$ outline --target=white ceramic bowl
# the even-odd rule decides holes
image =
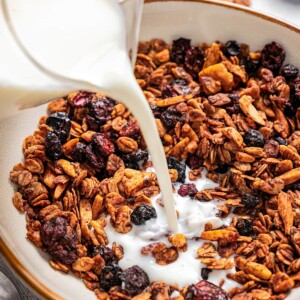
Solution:
[[[191,38],[195,42],[212,42],[216,40],[225,41],[231,39],[235,39],[249,44],[253,50],[260,49],[267,43],[276,40],[284,46],[287,52],[287,61],[300,67],[300,29],[266,16],[241,7],[207,1],[149,1],[145,6],[142,24],[141,40],[148,40],[155,37],[162,38],[169,42],[174,39],[181,37]],[[95,295],[87,289],[80,280],[70,275],[65,275],[55,271],[49,266],[48,261],[42,253],[26,239],[25,216],[19,214],[12,204],[13,187],[9,182],[9,173],[15,163],[21,162],[22,156],[21,147],[23,138],[35,131],[40,116],[46,113],[46,108],[43,106],[23,112],[0,123],[0,164],[1,168],[0,177],[0,250],[12,267],[29,286],[46,299],[95,299]],[[299,299],[295,289],[288,299]]]

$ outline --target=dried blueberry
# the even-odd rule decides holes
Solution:
[[[274,72],[278,72],[282,65],[285,59],[286,54],[285,51],[281,45],[276,42],[272,42],[272,43],[265,45],[264,49],[262,51],[261,62],[262,60],[262,66]]]
[[[189,168],[193,170],[198,169],[203,166],[203,162],[204,162],[203,158],[200,158],[198,155],[194,154],[189,156],[188,157],[186,160],[186,164]]]
[[[114,262],[117,262],[118,260],[114,253],[112,249],[103,245],[99,245],[101,246],[93,247],[91,255],[93,257],[95,257],[96,255],[100,255],[104,260],[106,264],[110,264]]]
[[[109,291],[112,287],[119,286],[122,284],[121,278],[120,277],[122,273],[122,269],[115,263],[112,263],[105,266],[104,266],[99,277],[99,281],[100,283],[101,289],[105,291]]]
[[[251,59],[250,55],[249,57],[248,55],[247,57],[241,60],[241,65],[244,65],[245,67],[246,72],[251,74],[256,72],[260,66],[261,61],[259,60]]]
[[[170,169],[176,169],[178,173],[178,181],[183,183],[185,182],[186,174],[185,176],[186,169],[186,165],[182,163],[181,163],[173,157],[171,155],[167,160],[169,170]]]
[[[178,39],[173,41],[171,52],[171,56],[172,60],[179,64],[183,64],[184,62],[185,55],[187,50],[191,48],[191,41],[190,39],[180,38]]]
[[[280,71],[279,74],[282,76],[288,81],[296,78],[299,72],[298,68],[291,64],[287,64],[283,66]]]
[[[202,279],[207,280],[208,280],[209,276],[209,274],[213,271],[210,269],[206,268],[202,268],[201,271],[201,275]]]
[[[283,138],[279,136],[271,138],[276,141],[276,143],[277,141],[279,145],[283,145],[287,146],[288,144],[288,142]]]
[[[131,161],[129,162],[125,162],[125,168],[133,169],[136,170],[140,170],[140,168],[137,162]]]
[[[198,74],[201,70],[203,66],[204,62],[204,54],[202,50],[197,47],[192,47],[186,51],[184,62],[184,66],[187,72],[195,79],[199,78],[198,77]]]
[[[227,96],[231,99],[231,103],[226,107],[227,112],[231,115],[234,114],[238,114],[241,110],[240,111],[239,101],[239,97],[240,99],[239,93],[232,93]]]
[[[62,144],[65,143],[69,135],[71,127],[71,121],[68,114],[64,112],[56,112],[48,117],[46,121],[46,124],[53,129],[56,134],[60,140]]]
[[[107,157],[115,152],[115,147],[114,145],[106,135],[101,133],[97,133],[99,134],[95,134],[93,137],[92,145],[94,150],[95,150],[100,154],[106,157]]]
[[[188,287],[188,291],[185,299],[188,300],[228,300],[228,296],[227,296],[225,291],[217,286],[205,280],[203,280],[196,284],[197,285],[192,285]]]
[[[225,54],[229,56],[238,56],[240,53],[241,48],[239,43],[237,41],[233,40],[229,41],[225,44]]]
[[[247,219],[238,219],[237,223],[236,224],[236,228],[238,231],[240,235],[245,236],[251,236],[253,233],[253,226],[251,221]]]
[[[228,171],[229,165],[225,164],[219,164],[217,169],[213,170],[216,172],[222,174],[224,174]]]
[[[181,120],[182,114],[174,109],[166,109],[161,115],[161,120],[164,126],[171,128],[175,127],[176,124]]]
[[[52,160],[58,160],[63,154],[61,141],[60,140],[56,133],[52,132],[48,132],[46,133],[45,144],[46,154],[49,159]]]
[[[146,221],[147,221],[153,218],[157,218],[157,214],[155,208],[151,206],[147,205],[140,205],[133,210],[131,216],[131,222],[136,225],[142,225],[146,223]]]
[[[86,145],[82,143],[77,143],[72,152],[72,158],[76,161],[81,162],[85,161],[86,157]]]
[[[183,197],[187,196],[194,197],[196,194],[198,192],[196,187],[195,184],[182,184],[179,189],[178,192],[179,195]]]
[[[248,147],[263,147],[264,145],[264,138],[262,134],[258,131],[253,129],[249,129],[245,134],[244,137],[244,141]]]
[[[148,276],[146,272],[138,266],[136,265],[132,267],[127,269],[122,273],[120,277],[124,285],[125,289],[125,290],[130,296],[134,296],[141,293],[150,285],[150,281]]]
[[[243,194],[241,198],[241,203],[246,207],[244,208],[250,209],[255,208],[259,203],[259,199],[258,195],[252,194]]]
[[[116,103],[112,100],[108,98],[97,98],[97,99],[89,103],[89,111],[88,115],[98,124],[101,125],[105,123],[112,118],[111,117],[110,115],[112,111],[115,104]]]
[[[130,162],[134,162],[136,163],[140,161],[144,161],[148,160],[148,157],[149,155],[147,150],[142,150],[140,149],[136,151],[137,152],[122,155],[122,159],[123,159],[125,163]]]
[[[98,171],[99,171],[105,167],[105,163],[103,157],[102,157],[97,153],[94,151],[92,146],[91,144],[86,147],[86,153],[85,151],[87,162]]]

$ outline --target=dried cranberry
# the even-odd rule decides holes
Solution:
[[[110,264],[114,262],[117,262],[118,260],[114,253],[112,249],[103,245],[99,245],[101,246],[93,247],[91,255],[93,257],[95,257],[96,255],[100,255],[104,260],[106,264]]]
[[[56,134],[60,140],[62,144],[65,143],[68,138],[70,132],[71,126],[71,121],[68,114],[64,112],[56,112],[48,117],[46,121],[46,124],[53,129]]]
[[[81,162],[85,161],[86,157],[86,145],[82,143],[77,143],[72,152],[72,158],[76,161]]]
[[[134,296],[141,293],[150,285],[150,281],[148,276],[146,272],[138,266],[136,265],[132,267],[127,269],[122,273],[120,277],[124,285],[125,289],[125,290],[130,296]]]
[[[196,187],[195,184],[182,184],[179,189],[178,192],[179,195],[183,197],[187,196],[194,197],[197,192],[198,192]]]
[[[155,209],[153,206],[145,205],[140,205],[133,210],[131,216],[131,222],[136,225],[142,225],[146,223],[146,221],[147,221],[153,218],[157,218],[157,214]]]
[[[115,152],[115,147],[114,145],[106,135],[101,133],[100,133],[93,135],[93,139],[92,143],[93,147],[97,152],[106,157],[107,157]]]
[[[184,79],[176,79],[163,87],[162,92],[162,97],[163,99],[173,97],[179,95],[187,94],[191,92],[191,88],[189,87],[189,83]]]
[[[134,162],[136,163],[140,161],[144,161],[148,160],[148,157],[149,155],[147,150],[142,150],[140,149],[136,151],[137,152],[122,155],[122,159],[126,162],[125,163],[129,162]]]
[[[175,127],[176,124],[181,120],[182,114],[179,112],[173,109],[166,109],[161,115],[161,120],[164,126],[171,128]]]
[[[83,107],[90,103],[91,101],[91,93],[84,91],[82,91],[78,93],[77,94],[72,100],[72,105],[75,107]]]
[[[283,138],[279,136],[271,138],[276,141],[276,143],[277,141],[279,145],[283,145],[287,146],[288,144],[288,142]]]
[[[56,133],[52,132],[48,132],[46,133],[45,144],[46,154],[49,159],[52,160],[58,160],[63,154],[61,141],[60,140]]]
[[[197,155],[195,154],[188,156],[188,158],[186,160],[186,164],[189,168],[193,170],[198,169],[203,166],[203,164],[204,160]]]
[[[239,43],[237,41],[233,40],[229,41],[225,44],[225,54],[229,56],[238,56],[240,53],[241,48]]]
[[[117,286],[121,286],[122,282],[120,277],[122,273],[122,269],[115,263],[111,263],[113,264],[108,264],[105,266],[103,268],[99,277],[99,281],[100,283],[101,289],[107,292],[113,287]]]
[[[291,64],[285,64],[281,69],[279,73],[281,75],[288,81],[296,78],[299,72],[298,68]]]
[[[162,98],[164,99],[174,97],[178,95],[178,94],[172,86],[171,84],[169,84],[165,85],[162,89]]]
[[[186,51],[184,62],[184,66],[187,72],[195,79],[199,78],[198,77],[198,74],[201,70],[203,66],[204,62],[204,54],[202,50],[197,47],[192,47]]]
[[[241,65],[244,65],[245,67],[246,72],[252,74],[256,72],[259,68],[261,63],[261,60],[255,60],[250,58],[252,57],[248,56],[247,57],[241,60]]]
[[[245,236],[251,236],[253,233],[253,225],[251,221],[247,219],[238,219],[238,220],[235,227],[238,231],[240,235]]]
[[[185,299],[198,300],[228,300],[228,296],[227,296],[225,291],[217,286],[205,280],[201,280],[200,282],[195,285],[192,285],[188,287],[188,291]]]
[[[167,160],[169,170],[170,169],[176,169],[178,173],[178,181],[183,183],[185,182],[186,174],[185,176],[186,169],[186,165],[182,163],[181,163],[173,157],[171,155]]]
[[[86,148],[86,158],[88,163],[98,171],[99,171],[105,167],[105,163],[103,157],[102,157],[97,153],[94,151],[92,145],[88,145]]]
[[[244,141],[248,147],[263,147],[264,145],[264,138],[262,134],[258,131],[253,129],[249,129],[245,134],[244,137]]]
[[[285,59],[286,54],[285,51],[281,45],[276,42],[272,42],[272,43],[265,45],[264,50],[263,48],[261,57],[262,65],[262,66],[274,72],[278,72],[282,65]]]
[[[130,121],[123,126],[119,132],[119,134],[122,138],[123,136],[127,137],[130,137],[134,139],[138,138],[141,134],[140,128],[137,122],[134,122]]]
[[[184,62],[185,55],[187,50],[191,48],[191,41],[190,39],[180,38],[178,39],[173,41],[171,52],[171,56],[172,60],[179,64],[183,64]]]
[[[264,146],[264,152],[265,152],[267,157],[276,158],[278,156],[279,152],[279,143],[275,140],[269,140]]]
[[[209,276],[209,274],[213,271],[210,269],[206,268],[202,268],[201,271],[201,275],[202,279],[207,280],[208,280]]]
[[[63,238],[66,234],[68,222],[67,222],[66,218],[60,217],[54,217],[42,225],[40,233],[41,235],[41,240],[44,245],[48,247],[54,246],[55,242],[56,242]]]
[[[112,111],[115,104],[116,103],[112,100],[107,98],[97,98],[97,99],[89,103],[89,111],[88,116],[90,117],[90,121],[94,120],[97,124],[101,125],[105,123],[112,118],[111,117],[110,115]]]
[[[243,194],[241,198],[241,203],[246,207],[244,208],[250,209],[255,208],[259,203],[259,199],[258,195],[252,194]]]

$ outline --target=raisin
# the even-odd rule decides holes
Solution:
[[[164,126],[171,128],[174,128],[178,121],[179,122],[181,120],[182,114],[174,109],[166,109],[161,115],[161,120]]]
[[[275,140],[269,140],[264,146],[264,152],[265,152],[267,157],[269,157],[276,158],[278,156],[279,152],[279,143]]]
[[[84,162],[86,158],[86,145],[82,143],[77,143],[73,150],[71,155],[74,160],[80,162]]]
[[[283,145],[287,146],[288,144],[288,142],[283,138],[279,136],[271,138],[276,141],[279,145]]]
[[[98,171],[99,171],[105,167],[105,163],[103,158],[94,151],[92,145],[88,145],[86,148],[86,152],[85,153],[87,162]]]
[[[238,231],[240,235],[245,236],[251,236],[253,233],[253,225],[251,221],[247,219],[238,219],[238,220],[235,227]]]
[[[239,93],[232,93],[228,95],[231,100],[231,102],[226,109],[227,111],[230,115],[235,114],[236,114],[240,113],[239,98],[240,98]]]
[[[114,145],[105,134],[100,133],[93,135],[93,139],[92,143],[93,149],[94,149],[100,154],[106,157],[107,157],[115,152],[115,147]]]
[[[291,101],[294,108],[297,109],[300,105],[300,76],[299,76],[291,82],[290,83]]]
[[[153,218],[157,218],[157,214],[155,208],[151,206],[147,205],[140,205],[134,209],[131,215],[131,222],[136,225],[142,225],[146,223],[146,221],[147,221]]]
[[[141,293],[150,285],[150,281],[148,276],[146,272],[138,266],[136,265],[132,267],[127,269],[122,273],[120,277],[124,285],[125,289],[125,290],[130,296],[134,296]]]
[[[71,121],[68,114],[64,112],[56,112],[48,117],[46,121],[46,124],[53,129],[56,134],[60,140],[62,144],[66,142],[69,136],[71,127]]]
[[[217,169],[213,170],[216,172],[222,174],[224,174],[228,171],[229,165],[225,164],[219,164]]]
[[[259,203],[259,199],[258,195],[252,194],[243,194],[241,198],[241,203],[246,207],[244,208],[250,209],[255,208]]]
[[[188,196],[193,197],[195,196],[197,192],[198,192],[196,187],[195,184],[182,184],[179,189],[178,192],[178,194],[182,197]]]
[[[91,93],[85,91],[81,91],[72,99],[72,103],[71,104],[75,107],[83,107],[87,105],[91,102]]]
[[[103,245],[99,245],[101,246],[93,247],[92,250],[91,256],[94,257],[97,255],[100,255],[104,260],[106,264],[110,264],[118,261],[118,260],[114,253],[112,249]]]
[[[130,162],[134,162],[136,163],[143,160],[144,161],[148,160],[148,157],[149,155],[147,150],[142,150],[140,149],[136,151],[137,152],[122,155],[122,159],[123,159],[125,163]]]
[[[134,122],[130,121],[124,125],[119,132],[119,134],[122,138],[124,136],[134,138],[132,139],[137,139],[141,134],[140,128],[137,122]]]
[[[170,169],[176,169],[178,173],[178,182],[180,182],[184,183],[186,178],[186,174],[185,176],[186,170],[186,165],[182,163],[180,163],[177,159],[171,156],[167,159],[168,167]]]
[[[258,131],[253,129],[250,129],[245,133],[244,138],[244,142],[246,143],[247,147],[263,147],[264,145],[264,138],[262,134]]]
[[[204,160],[197,155],[195,154],[188,156],[188,158],[186,160],[186,164],[189,168],[193,170],[198,169],[203,166]]]
[[[197,47],[192,47],[186,51],[184,62],[184,66],[187,72],[195,79],[199,78],[198,77],[198,74],[201,70],[203,66],[204,62],[204,54],[202,50]]]
[[[164,99],[174,97],[178,95],[178,94],[172,86],[171,84],[168,84],[164,86],[162,90],[162,98]]]
[[[241,60],[241,65],[244,65],[245,67],[246,72],[252,74],[256,72],[259,68],[261,63],[261,60],[250,59],[252,58],[249,56],[247,56],[247,57]]]
[[[185,55],[187,50],[191,48],[191,41],[190,39],[180,38],[178,39],[173,41],[172,46],[171,52],[171,56],[172,60],[179,64],[183,64],[184,62]]]
[[[133,169],[136,170],[140,170],[140,168],[137,162],[131,161],[129,162],[125,162],[125,168]]]
[[[213,271],[210,269],[206,268],[202,268],[201,271],[201,275],[202,279],[207,280],[208,280],[209,276],[209,274]]]
[[[104,266],[99,277],[99,281],[100,283],[101,289],[107,292],[113,287],[117,286],[121,286],[122,282],[120,277],[122,273],[122,269],[115,263],[112,263],[105,266]]]
[[[228,300],[228,296],[227,296],[225,291],[217,286],[205,280],[201,280],[200,282],[195,285],[191,285],[188,287],[188,291],[185,299],[198,300]]]
[[[225,54],[228,56],[238,56],[240,53],[241,48],[239,43],[237,41],[233,40],[229,41],[225,44]]]
[[[58,160],[63,154],[61,141],[60,140],[56,133],[52,132],[48,132],[46,133],[45,144],[46,154],[49,159],[52,160]]]
[[[280,71],[279,74],[282,76],[288,81],[296,78],[299,72],[298,68],[291,64],[287,64],[283,66]]]
[[[265,45],[264,50],[263,48],[261,58],[262,62],[262,66],[274,72],[278,72],[282,65],[285,59],[286,54],[285,51],[281,45],[276,42],[272,42],[272,43]]]
[[[90,116],[90,120],[94,120],[97,124],[101,125],[105,123],[112,118],[111,117],[110,115],[115,105],[115,101],[112,100],[108,98],[97,98],[97,99],[89,103],[89,111],[88,115]]]

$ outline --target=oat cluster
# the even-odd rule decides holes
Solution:
[[[171,295],[176,295],[171,299],[284,299],[292,288],[299,286],[300,276],[300,130],[300,79],[297,68],[290,64],[284,65],[285,51],[276,41],[266,45],[262,51],[251,52],[248,46],[234,41],[193,46],[189,39],[179,38],[170,45],[158,39],[140,43],[135,70],[135,75],[152,109],[167,158],[171,182],[181,185],[178,191],[179,195],[206,202],[219,199],[218,216],[224,218],[233,213],[231,225],[213,230],[211,224],[206,224],[205,231],[192,238],[200,244],[194,261],[199,267],[200,282],[180,289],[175,282],[172,286],[162,282],[150,282],[147,274],[137,265],[123,271],[118,264],[125,254],[122,246],[112,242],[105,229],[109,221],[118,233],[124,234],[158,216],[150,198],[160,193],[155,173],[144,171],[150,165],[147,149],[136,120],[124,105],[102,95],[80,91],[49,103],[49,116],[41,117],[38,129],[23,141],[24,161],[13,168],[9,178],[18,186],[12,202],[19,211],[26,212],[28,239],[50,255],[50,265],[59,271],[70,272],[83,279],[86,286],[95,292],[98,299],[169,299]],[[179,256],[188,249],[189,239],[181,233],[169,234],[167,242],[154,242],[141,249],[141,255],[151,255],[160,266],[175,263]],[[186,164],[191,169],[188,174],[189,180],[194,181],[200,178],[203,168],[207,170],[207,177],[220,184],[216,189],[198,191],[194,183],[185,183]],[[236,288],[226,291],[222,290],[223,281],[217,286],[209,282],[211,270],[229,270],[228,279],[237,282]],[[200,270],[200,262],[206,266]]]

